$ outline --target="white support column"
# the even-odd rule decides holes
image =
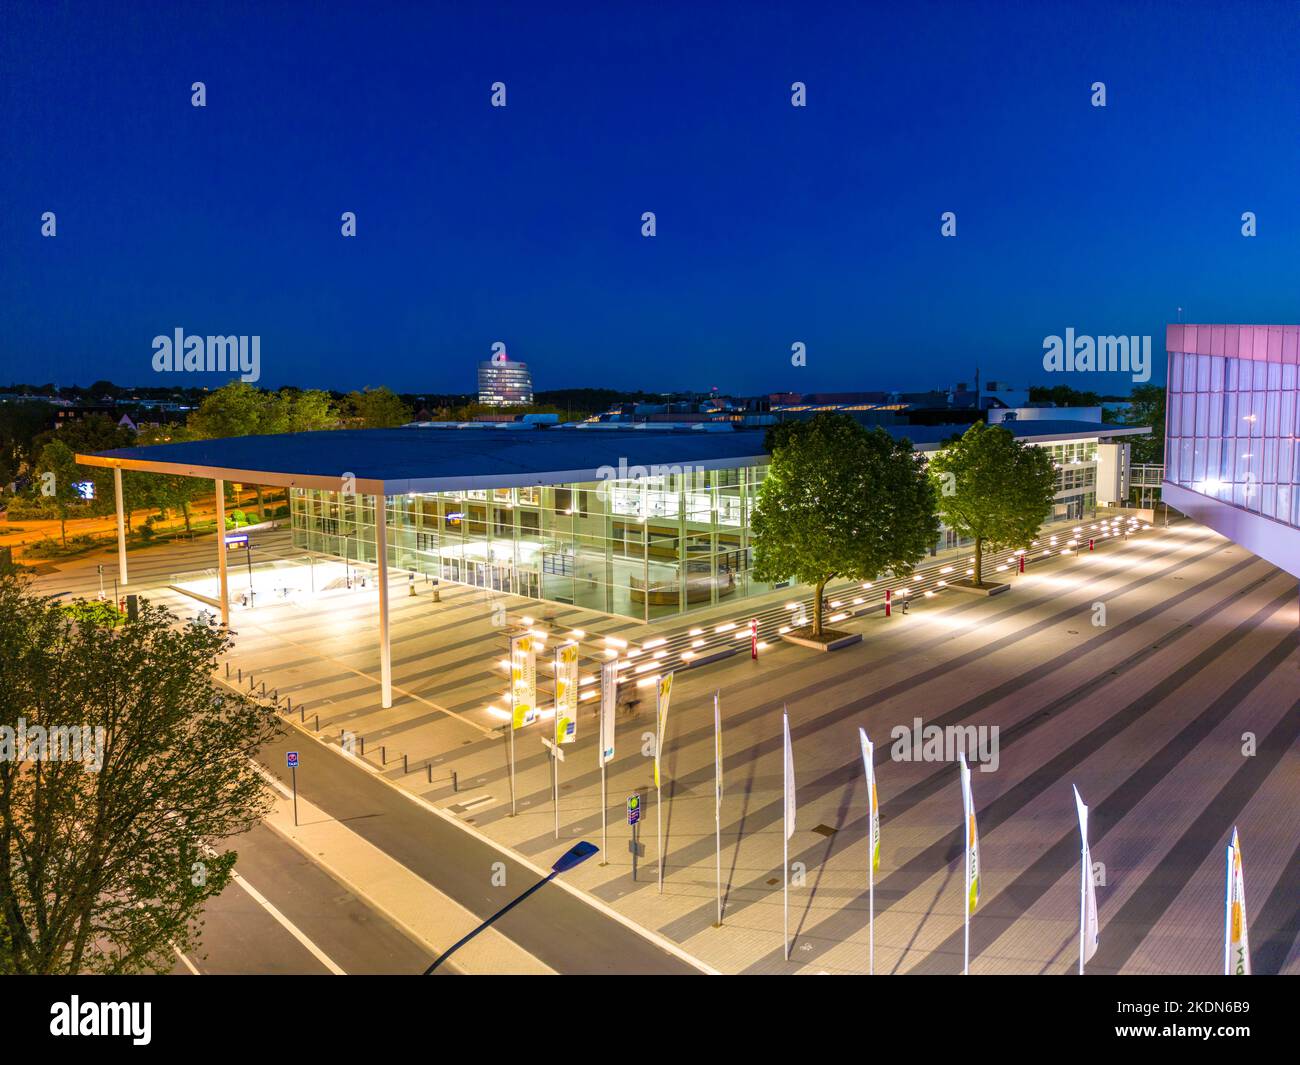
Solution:
[[[219,582],[219,597],[222,625],[229,629],[229,601],[227,555],[225,530],[224,479],[214,479],[215,493]]]
[[[114,489],[115,493],[119,572],[120,582],[123,587],[128,583],[128,577],[122,477],[121,467],[114,467]]]
[[[392,707],[391,651],[389,633],[389,616],[387,558],[387,525],[385,496],[381,493],[375,496],[377,565],[380,633],[381,684],[382,708]]]

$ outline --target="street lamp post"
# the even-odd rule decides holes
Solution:
[[[516,906],[548,883],[561,873],[568,871],[600,851],[598,847],[588,841],[581,841],[556,860],[549,874],[494,914],[436,958],[423,973],[429,976],[448,957],[458,949]]]

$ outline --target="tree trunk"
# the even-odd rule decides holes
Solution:
[[[974,567],[974,577],[975,587],[983,588],[982,575],[982,555],[983,539],[978,536],[975,540]]]
[[[823,580],[818,582],[815,588],[815,594],[813,608],[813,618],[811,635],[818,638],[822,633],[822,613],[823,593],[826,582],[827,581]]]
[[[187,537],[192,539],[191,514],[190,504],[187,500],[182,505],[184,519]]]
[[[67,542],[66,537],[66,515],[60,513],[61,539],[62,544],[66,547]]]

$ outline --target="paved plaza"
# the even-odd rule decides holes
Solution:
[[[866,797],[856,729],[864,726],[876,743],[883,846],[876,886],[876,972],[954,973],[962,966],[961,796],[954,762],[891,758],[894,727],[968,725],[997,729],[997,769],[972,774],[982,851],[982,898],[970,925],[972,973],[1064,973],[1077,965],[1079,843],[1071,783],[1092,809],[1091,847],[1106,879],[1097,889],[1102,937],[1092,972],[1214,973],[1222,966],[1223,848],[1235,824],[1241,831],[1256,972],[1300,972],[1300,846],[1293,813],[1300,772],[1300,660],[1295,579],[1203,527],[1181,521],[1081,555],[1038,563],[1011,581],[1011,593],[989,599],[946,592],[886,619],[878,612],[836,623],[865,639],[830,656],[781,643],[677,674],[665,743],[662,811],[656,809],[652,773],[653,689],[618,714],[617,753],[608,770],[606,865],[588,862],[568,876],[575,886],[712,967],[725,972],[861,973],[867,969]],[[392,575],[393,707],[380,709],[374,583],[305,603],[286,600],[232,613],[237,642],[229,666],[294,702],[289,721],[337,747],[343,731],[365,742],[364,760],[466,826],[542,865],[582,838],[601,843],[595,700],[584,702],[576,739],[562,764],[558,839],[543,721],[516,734],[515,817],[502,719],[506,623],[526,615],[560,635],[579,629],[588,667],[598,661],[606,635],[640,644],[660,630],[575,609],[444,585],[436,603],[430,586]],[[212,565],[211,540],[131,553],[132,586],[190,616],[200,604],[167,588],[172,575]],[[799,809],[789,855],[798,875],[790,893],[791,961],[782,957],[781,708],[790,712]],[[726,773],[721,832],[723,924],[716,922],[713,696],[720,692]],[[44,590],[94,595],[104,555],[43,570]],[[634,882],[623,800],[641,794],[643,856]],[[259,557],[302,557],[278,531],[260,536]],[[655,828],[662,812],[665,885],[657,891]],[[232,596],[242,573],[232,559]]]

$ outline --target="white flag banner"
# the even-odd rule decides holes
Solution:
[[[1251,968],[1241,852],[1237,830],[1234,826],[1232,839],[1227,848],[1227,875],[1225,935],[1225,975],[1251,975]]]
[[[579,683],[578,644],[570,642],[561,645],[555,649],[553,662],[555,678],[555,733],[554,740],[557,745],[576,742],[576,733]]]
[[[869,802],[869,831],[871,867],[873,872],[879,871],[880,851],[879,807],[874,770],[874,746],[863,729],[859,728],[860,741]]]
[[[673,673],[670,671],[661,675],[656,690],[656,710],[657,730],[654,763],[654,780],[657,790],[661,785],[661,750],[666,732],[666,725],[670,702],[673,677]]]
[[[601,710],[602,716],[600,765],[604,766],[613,760],[615,751],[615,717],[617,698],[617,680],[618,662],[608,661],[601,665]]]
[[[787,840],[792,836],[795,828],[796,810],[794,772],[788,715],[783,712],[784,765],[783,770],[785,834]]]
[[[536,656],[535,639],[529,632],[510,638],[511,693],[512,701],[512,729],[517,730],[535,721],[538,715],[536,700]]]
[[[1084,963],[1090,960],[1096,952],[1099,942],[1099,930],[1095,887],[1088,838],[1088,807],[1084,804],[1076,787],[1073,787],[1082,842],[1081,858],[1085,900],[1084,900],[1082,934],[1082,959]]]
[[[979,846],[971,786],[971,775],[963,753],[959,753],[959,758],[965,827],[966,879],[968,895],[967,900],[967,913],[974,913],[979,899]]]

